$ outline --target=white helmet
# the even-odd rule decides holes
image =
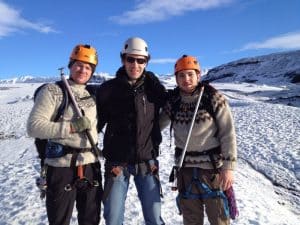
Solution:
[[[146,42],[142,39],[137,37],[131,37],[133,38],[129,38],[124,44],[124,46],[121,52],[121,56],[124,56],[124,54],[133,54],[145,56],[149,59],[148,60],[150,59],[150,55],[148,51],[148,47]]]

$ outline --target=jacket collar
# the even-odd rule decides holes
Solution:
[[[134,85],[131,85],[129,84],[128,75],[126,71],[124,66],[123,66],[121,67],[120,67],[116,73],[116,78],[121,81],[124,82],[125,82],[129,85],[132,86],[133,89],[137,89],[144,84],[145,76],[146,72],[145,69],[142,75],[136,82]]]

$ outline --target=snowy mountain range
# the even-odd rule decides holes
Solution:
[[[204,79],[211,82],[238,82],[269,84],[279,84],[283,85],[287,83],[300,83],[300,50],[278,53],[261,56],[246,58],[224,64],[211,69],[204,69],[201,74],[205,74]],[[0,83],[37,83],[54,81],[60,79],[57,75],[57,77],[50,76],[46,77],[21,76],[14,78],[0,80]],[[99,73],[95,74],[91,82],[101,83],[105,80],[110,79],[112,76],[107,73]],[[174,75],[162,75],[162,77],[171,77]]]
[[[246,96],[251,95],[257,100],[268,102],[283,104],[291,106],[300,107],[300,50],[277,53],[267,55],[248,58],[245,58],[215,67],[209,70],[205,69],[202,72],[202,79],[210,82],[211,83],[216,83],[220,82],[225,83],[244,83],[248,84],[248,87],[269,85],[273,87],[272,90],[263,91],[256,88],[255,89],[248,88],[248,90],[226,90],[228,95],[233,92],[239,92],[239,94]],[[52,82],[60,79],[60,76],[49,77],[44,77],[22,76],[16,78],[0,80],[0,84],[33,83],[39,83]],[[166,87],[171,88],[175,85],[175,80],[174,75],[160,75],[160,80]],[[113,77],[107,73],[96,73],[92,78],[90,82],[95,83],[101,83]]]
[[[53,82],[57,81],[61,79],[59,76],[44,76],[36,77],[28,75],[29,76],[22,76],[13,78],[5,79],[0,80],[0,84],[7,84],[26,83],[40,83]],[[107,73],[95,73],[92,78],[90,82],[95,83],[101,83],[107,80],[113,78]]]
[[[248,86],[263,86],[267,85],[275,87],[275,89],[266,91],[254,90],[247,91],[243,90],[238,92],[245,96],[250,95],[258,100],[266,102],[279,103],[293,106],[300,107],[300,50],[287,52],[277,53],[261,56],[241,59],[210,69],[203,79],[212,83],[222,82],[223,83],[248,83]],[[226,90],[232,92],[234,90]]]
[[[235,82],[237,81],[242,82],[262,84],[269,84],[267,85],[278,84],[284,85],[287,83],[296,83],[300,84],[300,50],[296,50],[298,51],[294,51],[279,53],[275,53],[263,56],[253,57],[249,58],[245,58],[222,65],[209,70],[204,80],[212,81],[227,82]]]

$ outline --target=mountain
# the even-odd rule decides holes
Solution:
[[[283,85],[291,83],[298,84],[300,83],[300,50],[276,53],[267,55],[254,57],[245,58],[234,61],[209,69],[203,69],[202,74],[202,79],[211,82],[241,82],[261,84],[276,85],[280,84]],[[61,79],[57,76],[40,77],[26,76],[22,76],[20,77],[0,80],[0,83],[41,83],[55,81]],[[99,73],[94,75],[91,81],[95,83],[101,83],[104,81],[113,77],[107,73]],[[158,77],[163,77],[163,81],[167,83],[170,81],[174,81],[173,75],[161,75]]]
[[[213,84],[220,83],[245,83],[245,89],[241,90],[226,89],[227,96],[239,92],[240,95],[248,96],[250,95],[258,101],[277,103],[291,106],[300,107],[300,50],[293,51],[276,53],[267,55],[254,57],[245,58],[227,63],[216,67],[209,70],[205,69],[202,72],[202,80],[207,81]],[[10,79],[0,80],[0,84],[31,83],[39,83],[52,82],[60,79],[60,77],[42,77],[22,76],[22,77]],[[173,74],[169,74],[167,75],[158,75],[163,85],[167,88],[173,88],[176,82]],[[100,83],[114,77],[106,73],[99,73],[94,75],[90,81],[92,83]],[[267,90],[261,86],[266,85],[270,86]]]
[[[0,80],[0,84],[8,84],[25,83],[38,83],[53,82],[59,80],[59,78],[58,77],[48,76],[35,77],[28,75],[27,76],[13,77],[15,78],[4,79]]]
[[[0,84],[7,84],[26,83],[39,83],[54,82],[60,80],[60,77],[56,76],[43,76],[39,77],[27,76],[19,76],[21,77],[17,77],[8,79],[4,79],[0,80]],[[107,80],[113,78],[107,73],[95,73],[90,81],[92,83],[101,83]]]
[[[235,81],[251,83],[270,84],[277,84],[296,83],[300,84],[300,50],[296,50],[298,51],[294,51],[279,53],[275,53],[267,55],[255,57],[245,58],[225,64],[221,65],[210,70],[208,72],[204,79],[211,82],[213,81],[222,82],[237,82]]]
[[[245,90],[233,90],[226,89],[227,94],[238,92],[246,97],[250,95],[260,101],[283,104],[293,106],[300,107],[300,50],[287,52],[277,53],[261,56],[246,58],[224,64],[211,69],[202,79],[213,84],[220,83],[247,83]],[[258,90],[261,88],[250,88],[256,86],[266,86],[264,85],[272,86],[271,90]]]

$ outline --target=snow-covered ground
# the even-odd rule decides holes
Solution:
[[[217,83],[214,85],[226,95],[230,103],[235,121],[238,141],[238,167],[236,173],[235,188],[240,215],[232,224],[245,225],[300,225],[300,108],[279,104],[267,103],[265,98],[273,98],[276,90],[280,91],[287,87],[237,83]],[[39,174],[39,161],[33,144],[33,140],[26,135],[26,122],[33,103],[32,98],[33,92],[39,84],[21,83],[14,84],[0,84],[0,156],[1,160],[0,169],[0,225],[35,224],[47,224],[47,220],[44,201],[40,200],[38,190],[35,184],[35,179]],[[160,174],[164,196],[162,206],[162,216],[166,223],[171,225],[182,224],[182,219],[178,214],[175,202],[176,193],[171,191],[168,181],[169,173],[173,165],[172,160],[173,146],[169,147],[170,142],[169,129],[164,129],[163,134],[163,142],[161,146],[160,167]],[[144,224],[140,206],[134,185],[131,183],[126,204],[125,224],[136,225]],[[172,86],[175,82],[166,80],[164,84]],[[76,224],[75,209],[71,224]],[[254,93],[264,93],[263,99]],[[99,142],[103,141],[100,135]],[[100,224],[104,224],[103,218]]]

